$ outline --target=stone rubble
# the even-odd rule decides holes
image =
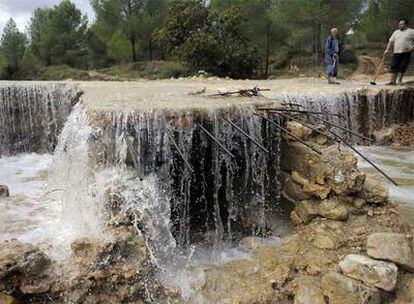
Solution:
[[[355,279],[360,280],[366,284],[371,286],[380,288],[387,291],[392,291],[395,287],[397,279],[398,269],[396,265],[392,263],[381,261],[375,260],[366,256],[358,254],[348,254],[339,264],[340,267],[343,273],[348,276]]]
[[[296,264],[301,274],[293,293],[295,297],[295,303],[369,304],[382,303],[414,303],[414,294],[408,289],[414,282],[413,276],[407,271],[414,271],[414,251],[412,234],[406,232],[412,231],[403,221],[389,201],[388,187],[358,170],[356,157],[338,150],[337,146],[321,146],[314,135],[296,123],[289,124],[290,130],[322,152],[321,156],[298,142],[288,142],[285,146],[282,155],[282,164],[285,176],[285,182],[282,193],[284,198],[295,204],[295,208],[289,216],[302,238]],[[325,300],[317,296],[310,301],[311,296],[318,294],[318,290],[322,290]]]
[[[390,261],[395,263],[399,265],[407,271],[414,272],[414,252],[413,241],[412,236],[408,236],[403,234],[395,233],[374,233],[369,236],[367,242],[367,254],[372,257],[376,259],[380,259]]]

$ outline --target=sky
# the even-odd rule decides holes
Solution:
[[[21,31],[25,31],[28,22],[34,9],[41,7],[51,7],[61,2],[61,0],[0,0],[0,35],[2,34],[4,26],[9,19],[13,18]],[[89,20],[93,19],[94,16],[93,11],[89,3],[89,0],[70,0],[80,9],[87,15]]]

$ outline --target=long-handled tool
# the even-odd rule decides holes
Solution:
[[[373,81],[370,82],[371,85],[377,85],[376,81],[385,63],[386,55],[385,53],[382,58],[381,62],[377,70],[374,78]]]

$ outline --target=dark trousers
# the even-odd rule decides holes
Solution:
[[[411,53],[412,52],[407,52],[405,53],[397,53],[393,55],[391,63],[391,72],[394,73],[405,73],[408,67],[410,61]]]

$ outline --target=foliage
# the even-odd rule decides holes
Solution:
[[[369,5],[360,22],[356,27],[354,42],[381,42],[385,44],[392,33],[397,27],[399,19],[411,19],[414,11],[414,0],[369,0]],[[414,23],[414,20],[410,21]]]
[[[230,8],[221,12],[215,11],[209,11],[204,1],[196,0],[178,0],[170,3],[169,10],[162,26],[158,31],[156,35],[157,39],[166,50],[181,60],[186,61],[194,71],[200,69],[212,70],[215,74],[222,75],[229,75],[233,77],[246,77],[251,76],[257,65],[257,58],[254,57],[255,49],[244,32],[243,8],[239,7]]]
[[[109,76],[113,76],[117,80],[124,80],[141,78],[150,79],[162,79],[175,78],[187,76],[189,72],[187,67],[183,64],[179,62],[167,61],[153,61],[151,62],[139,62],[131,64],[121,65],[117,65],[107,69],[103,69],[99,71],[99,72]]]
[[[141,45],[147,45],[140,48],[144,50],[148,49],[150,60],[152,59],[152,33],[156,27],[160,24],[162,17],[164,4],[165,0],[90,0],[96,15],[96,20],[92,30],[102,43],[113,48],[115,47],[114,42],[118,40],[122,37],[122,44],[125,38],[130,45],[123,52],[128,51],[130,55],[129,60],[133,61],[137,61],[139,56],[138,51]],[[109,58],[114,56],[112,48],[112,55],[108,53]],[[121,61],[125,59],[124,56],[121,56]],[[115,53],[120,54],[119,49]]]
[[[13,19],[10,19],[6,25],[0,41],[0,50],[4,61],[6,61],[2,63],[9,69],[10,74],[17,72],[21,65],[21,63],[26,47],[27,37],[17,29],[17,26]]]
[[[107,76],[122,79],[147,77],[153,79],[185,76],[201,69],[216,75],[243,78],[251,77],[264,78],[285,72],[300,57],[302,63],[299,71],[290,74],[318,74],[322,71],[324,43],[332,27],[339,28],[344,44],[352,42],[352,48],[346,46],[342,55],[342,63],[347,65],[346,73],[351,72],[357,62],[355,52],[379,55],[400,18],[410,18],[414,8],[414,0],[194,0],[89,0],[95,12],[95,19],[91,25],[71,0],[64,0],[50,8],[38,8],[33,12],[28,28],[29,40],[18,30],[14,21],[10,20],[5,28],[0,44],[0,69],[4,78],[59,78],[89,79],[86,70],[97,69],[105,73],[94,72],[98,78]]]
[[[84,66],[87,53],[85,38],[85,34],[87,29],[87,22],[86,18],[76,6],[68,0],[63,0],[60,4],[50,8],[39,8],[35,10],[29,25],[29,31],[31,39],[31,48],[33,53],[37,58],[41,62],[46,66],[54,64],[66,64],[72,66]]]

